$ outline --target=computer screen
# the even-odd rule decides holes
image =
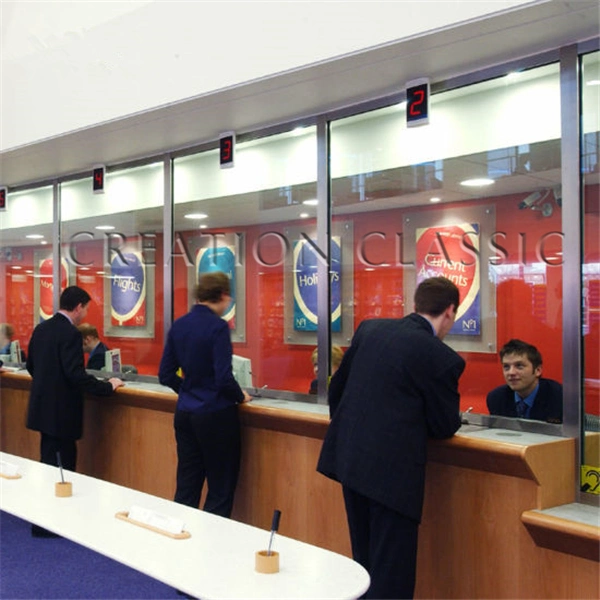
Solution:
[[[251,359],[236,355],[232,355],[232,368],[234,377],[242,389],[243,388],[250,388],[254,387],[252,377]]]
[[[104,370],[108,372],[120,373],[122,369],[121,366],[121,354],[120,349],[113,349],[105,352],[105,365]]]

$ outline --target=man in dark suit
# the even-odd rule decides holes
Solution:
[[[377,319],[363,321],[356,331],[351,344],[330,384],[329,397],[331,420],[318,463],[318,471],[342,484],[354,559],[365,567],[372,581],[365,598],[413,598],[415,581],[418,527],[421,518],[424,493],[427,438],[449,438],[460,428],[458,381],[465,367],[464,359],[441,341],[453,326],[459,301],[459,291],[447,278],[435,277],[422,281],[415,293],[415,312],[401,319]]]
[[[119,378],[111,378],[107,383],[85,372],[82,339],[77,326],[86,316],[91,297],[86,291],[76,286],[69,286],[60,295],[60,309],[53,317],[37,325],[30,340],[26,365],[32,379],[27,418],[27,428],[41,432],[41,463],[58,465],[56,455],[59,451],[64,468],[75,471],[76,466],[76,441],[82,436],[84,392],[100,396],[107,396],[124,383]]]
[[[88,361],[86,368],[92,370],[101,370],[105,365],[105,352],[110,349],[100,340],[97,328],[89,323],[81,323],[78,327],[82,337],[84,353],[89,353]]]
[[[542,378],[542,356],[536,347],[518,339],[512,339],[502,347],[499,353],[506,384],[496,388],[488,393],[486,401],[490,414],[495,415],[538,420],[553,423],[562,423],[563,402],[562,385],[554,380]]]

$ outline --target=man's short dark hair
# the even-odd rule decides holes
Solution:
[[[441,277],[431,277],[421,282],[416,289],[414,297],[415,312],[436,317],[443,313],[450,305],[454,305],[458,310],[459,302],[459,291],[455,284],[448,279],[440,276]]]
[[[60,297],[59,308],[66,311],[73,311],[81,303],[84,307],[90,302],[91,298],[87,291],[77,286],[69,286],[61,293]]]
[[[197,301],[202,302],[219,302],[224,294],[230,295],[230,282],[229,277],[223,272],[219,271],[215,271],[202,274],[196,287],[195,294]]]
[[[541,366],[543,362],[541,354],[535,346],[518,339],[511,339],[503,346],[499,352],[500,359],[502,360],[505,355],[515,354],[520,356],[525,355],[532,364],[533,368],[535,369]]]

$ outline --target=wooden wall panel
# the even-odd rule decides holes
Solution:
[[[521,446],[456,435],[452,440],[431,442],[427,473],[424,512],[420,530],[416,598],[599,598],[599,562],[537,545],[521,519],[525,512],[572,500],[574,442],[566,439],[536,446]],[[268,530],[275,507],[282,511],[280,533],[350,556],[350,544],[340,485],[318,474],[315,469],[328,418],[249,405],[242,407],[242,465],[234,507],[233,518]],[[91,398],[86,401],[84,437],[79,444],[78,471],[166,498],[174,497],[176,456],[173,428],[174,397],[168,395],[148,394],[130,389],[106,399]],[[28,385],[1,376],[1,450],[34,459],[39,458],[39,434],[24,429]]]

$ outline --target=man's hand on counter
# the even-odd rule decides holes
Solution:
[[[244,395],[244,400],[243,398],[242,403],[246,403],[252,401],[252,396],[251,396],[244,390],[242,390]]]
[[[124,383],[121,379],[112,377],[108,381],[112,386],[114,391],[118,388],[124,386]]]

